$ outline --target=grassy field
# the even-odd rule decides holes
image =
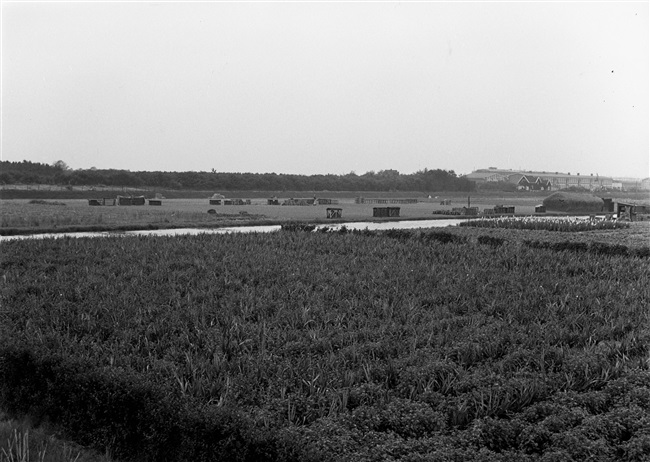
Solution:
[[[325,233],[283,232],[271,234],[14,241],[2,244],[0,311],[0,405],[12,415],[29,415],[34,422],[51,422],[76,442],[130,460],[426,461],[643,460],[650,450],[650,291],[647,253],[621,252],[622,236],[648,232],[634,224],[629,229],[567,233],[532,230],[453,228],[435,231],[408,231]],[[591,245],[541,248],[534,242],[568,242],[575,238]],[[630,238],[631,247],[643,242]]]
[[[136,229],[196,226],[210,227],[249,224],[281,223],[291,221],[327,222],[327,207],[337,207],[342,209],[342,221],[372,220],[374,207],[382,206],[377,204],[355,204],[354,196],[344,197],[339,192],[336,205],[300,206],[288,206],[266,205],[267,198],[251,198],[251,205],[233,206],[210,206],[208,199],[164,199],[161,206],[89,206],[86,199],[72,199],[40,200],[38,204],[29,199],[0,200],[0,234],[16,234],[86,230]],[[442,194],[431,198],[420,197],[418,204],[388,204],[400,207],[400,217],[404,219],[423,219],[444,218],[439,215],[433,215],[433,210],[450,210],[454,207],[462,207],[468,205],[468,197],[463,195]],[[517,214],[534,214],[534,208],[543,198],[522,194],[517,196],[491,195],[470,198],[470,206],[477,206],[481,210],[499,205],[515,205]],[[451,205],[439,205],[443,199],[451,199]],[[405,195],[386,193],[383,197],[401,197]],[[218,213],[211,215],[206,212],[212,208]],[[369,197],[381,195],[376,193],[365,195]],[[302,195],[293,197],[314,197]]]

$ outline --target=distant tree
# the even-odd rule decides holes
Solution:
[[[57,169],[62,171],[66,171],[70,169],[70,168],[67,164],[67,163],[62,160],[57,160],[57,161],[53,163],[53,167],[54,167]]]

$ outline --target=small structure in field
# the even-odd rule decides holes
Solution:
[[[223,201],[225,200],[225,196],[224,196],[220,194],[213,194],[213,195],[209,200],[209,204],[212,205],[222,205]]]
[[[636,221],[637,212],[637,208],[635,204],[628,203],[622,202],[616,202],[616,209],[617,219],[621,221]]]
[[[539,205],[535,206],[535,213],[546,213],[546,207],[543,205]]]
[[[149,199],[148,201],[150,206],[161,206],[162,204],[162,200],[158,199]]]
[[[373,217],[400,217],[400,207],[373,207]]]
[[[103,198],[99,199],[89,199],[88,201],[90,206],[105,206],[107,205],[112,206],[116,205],[116,199],[111,198],[107,199],[106,198]]]
[[[340,208],[328,208],[326,209],[327,213],[327,218],[330,219],[341,218],[342,216],[342,209]]]
[[[280,202],[278,198],[276,197],[271,198],[267,199],[267,205],[280,205]]]
[[[515,207],[513,206],[496,205],[493,209],[494,210],[494,214],[514,214],[515,212]]]
[[[117,196],[117,205],[122,206],[129,206],[133,205],[137,206],[141,205],[145,205],[145,196]]]

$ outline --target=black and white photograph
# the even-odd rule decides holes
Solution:
[[[0,8],[0,462],[460,462],[642,462],[650,459],[650,5],[647,1],[1,1]]]

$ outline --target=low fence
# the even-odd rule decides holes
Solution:
[[[223,201],[223,205],[251,205],[251,200],[249,199],[224,199]]]
[[[418,199],[410,198],[401,198],[403,199],[395,198],[388,199],[380,198],[370,198],[358,197],[354,199],[356,204],[414,204],[418,203]]]
[[[286,200],[281,204],[284,206],[301,206],[316,205],[317,198],[291,198]]]

